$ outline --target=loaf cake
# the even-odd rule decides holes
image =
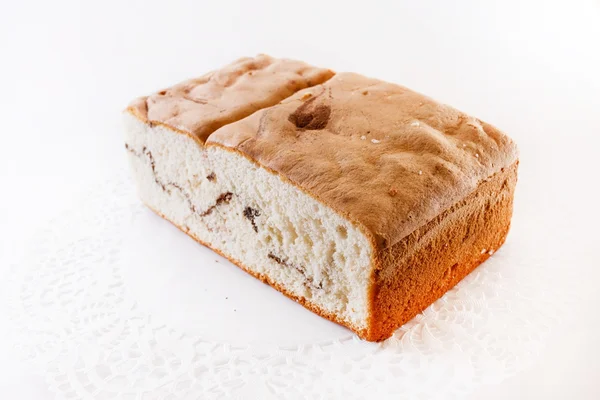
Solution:
[[[262,56],[241,59],[222,69],[136,100],[125,110],[125,146],[141,200],[152,210],[201,243],[314,312],[347,327],[368,341],[381,341],[445,293],[502,245],[509,230],[518,163],[517,150],[512,140],[491,125],[401,86],[351,73],[336,73],[299,62]]]

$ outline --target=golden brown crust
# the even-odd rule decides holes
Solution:
[[[403,87],[350,73],[340,73],[322,85],[301,91],[277,105],[257,112],[249,117],[216,130],[207,140],[207,144],[228,147],[287,179],[315,198],[366,229],[382,248],[391,246],[475,190],[481,181],[514,162],[517,156],[516,147],[508,137],[489,125]]]
[[[288,291],[288,290],[271,279],[267,275],[261,274],[251,270],[241,262],[223,253],[206,242],[201,240],[191,233],[189,229],[183,228],[147,204],[145,205],[156,214],[171,223],[181,231],[189,236],[198,243],[210,249],[240,268],[244,271],[270,286],[292,300],[300,304],[307,309],[322,317],[340,325],[349,328],[359,336],[364,339],[367,335],[367,328],[359,328],[347,321],[341,320],[338,315],[326,311],[303,297],[297,296]]]
[[[142,121],[147,123],[163,125],[180,133],[187,134],[202,144],[210,134],[220,127],[243,118],[260,109],[274,105],[301,89],[322,83],[334,75],[332,71],[313,67],[298,61],[282,59],[275,59],[266,55],[260,55],[254,58],[243,58],[221,69],[209,73],[199,78],[189,80],[151,95],[139,98],[130,104],[126,110]]]
[[[370,301],[369,326],[367,335],[363,336],[366,340],[375,341],[383,340],[392,335],[395,330],[421,312],[455,285],[486,259],[503,244],[510,226],[514,189],[516,184],[518,161],[514,164],[495,175],[485,182],[473,193],[424,226],[412,233],[400,242],[390,248],[381,250],[376,256],[378,268],[373,271]]]

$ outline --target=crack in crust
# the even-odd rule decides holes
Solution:
[[[178,184],[174,182],[163,182],[158,176],[156,169],[156,163],[152,153],[145,145],[142,149],[142,153],[138,152],[126,143],[125,146],[126,150],[138,158],[146,157],[149,161],[155,183],[164,191],[169,194],[172,194],[170,187],[178,190],[186,200],[191,211],[201,217],[209,216],[214,210],[214,209],[222,204],[228,204],[231,200],[233,196],[232,192],[223,193],[216,199],[215,204],[211,206],[203,212],[199,212],[193,203],[190,194]],[[212,175],[214,176],[213,172],[208,178]]]
[[[270,252],[268,254],[268,258],[285,267],[294,269],[299,272],[304,276],[305,280],[305,285],[313,289],[323,289],[323,285],[321,281],[316,285],[312,277],[308,277],[304,268],[281,258],[277,256]]]

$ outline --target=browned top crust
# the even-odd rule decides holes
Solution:
[[[517,149],[512,140],[492,126],[404,87],[351,73],[340,73],[322,85],[303,90],[277,105],[257,112],[247,118],[223,127],[212,134],[207,142],[230,148],[278,173],[331,207],[360,225],[383,247],[392,245],[474,191],[479,183],[517,160]]]
[[[269,107],[276,104],[299,90],[322,83],[334,75],[332,71],[313,67],[298,61],[283,59],[275,59],[266,55],[260,55],[254,58],[243,58],[219,70],[211,72],[199,78],[189,80],[146,97],[138,98],[130,104],[127,110],[146,123],[161,124],[190,135],[204,142],[208,136],[218,128],[243,118],[262,108]]]

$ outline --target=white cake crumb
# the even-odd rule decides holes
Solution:
[[[364,135],[360,137],[361,140],[365,140],[366,139],[366,135],[365,137]]]
[[[419,170],[418,173],[420,175],[422,175],[422,170]]]
[[[463,144],[462,147],[466,147],[466,144]]]
[[[486,248],[482,249],[481,254],[482,254],[486,253],[486,249],[484,249]]]
[[[411,126],[418,127],[420,126],[420,123],[417,121],[415,121],[411,123]]]
[[[381,142],[381,141],[376,139],[372,139],[371,142],[375,144],[377,144]]]
[[[495,251],[492,249],[490,249],[488,253],[489,255],[493,255]]]
[[[479,158],[479,154],[477,152],[475,155],[476,158]]]

